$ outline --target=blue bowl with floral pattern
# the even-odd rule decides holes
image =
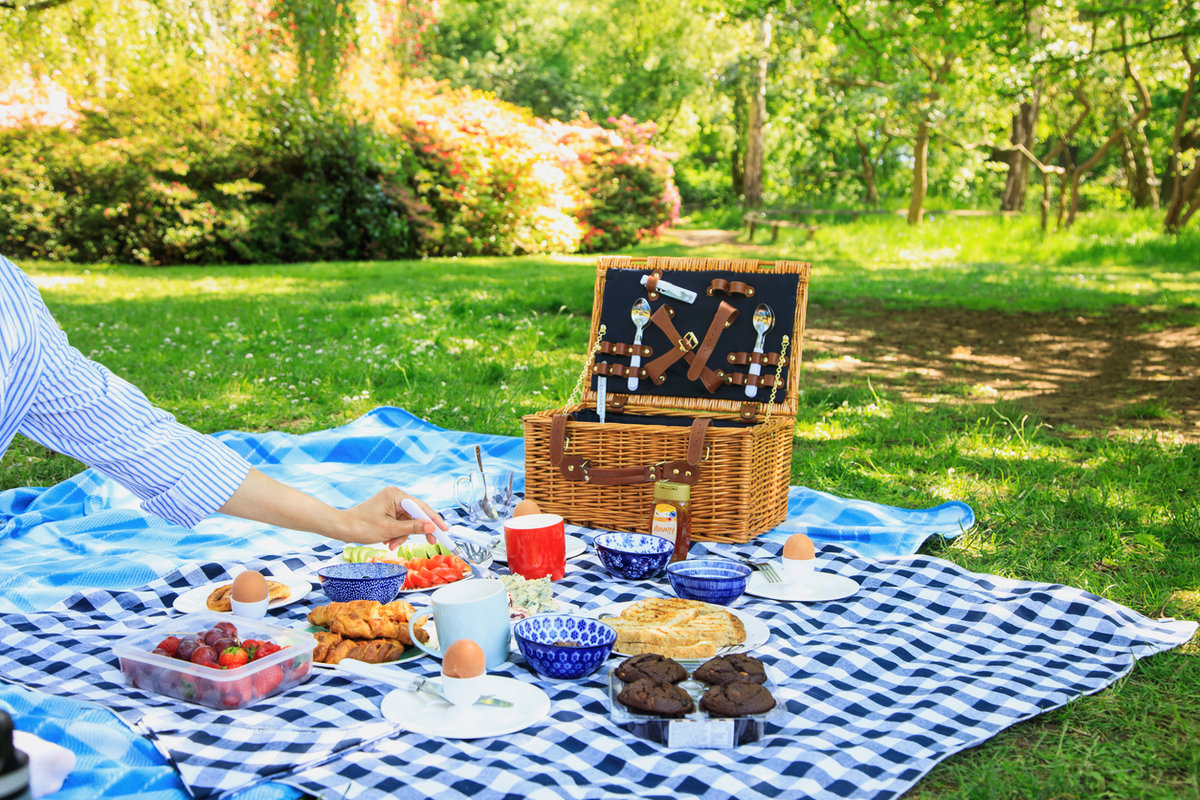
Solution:
[[[401,565],[383,562],[365,562],[361,563],[339,563],[326,566],[316,571],[324,592],[332,602],[347,602],[357,600],[372,600],[387,604],[396,598],[406,579],[407,569]]]
[[[592,540],[600,561],[609,572],[616,577],[631,580],[644,580],[658,577],[666,566],[674,550],[674,543],[662,537],[648,534],[615,532],[599,534]]]
[[[692,559],[673,563],[667,566],[667,575],[672,588],[679,597],[720,605],[728,605],[744,593],[748,577],[751,571],[750,567],[740,563],[721,559]]]
[[[533,616],[514,622],[512,630],[520,651],[532,669],[541,676],[554,679],[581,679],[595,672],[610,655],[616,640],[616,631],[597,619],[567,614],[544,614]]]

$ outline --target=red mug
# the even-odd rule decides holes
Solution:
[[[530,580],[549,576],[553,581],[563,578],[565,570],[565,529],[563,517],[552,514],[531,514],[512,518],[504,524],[507,565],[511,572]]]

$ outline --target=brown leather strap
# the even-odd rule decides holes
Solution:
[[[721,301],[705,335],[693,358],[689,359],[688,379],[693,381],[699,378],[707,366],[707,362],[712,353],[721,334],[737,317],[737,309],[726,301]],[[710,387],[709,391],[716,391]]]
[[[667,337],[675,345],[672,349],[648,364],[645,369],[651,380],[660,385],[665,379],[664,371],[682,357],[691,365],[697,355],[691,351],[696,347],[695,334],[680,335],[673,323],[669,307],[664,304],[652,315],[651,320]],[[715,371],[701,363],[699,378],[709,392],[714,392],[726,383],[723,371]],[[717,336],[722,329],[724,325],[717,325]]]
[[[738,294],[748,297],[754,296],[755,290],[753,286],[740,281],[729,281],[718,278],[712,280],[706,291],[708,296],[714,296],[715,293],[721,293],[732,296]]]
[[[728,372],[725,377],[730,384],[738,386],[750,385],[758,387],[772,387],[775,383],[775,375],[755,375],[747,373],[735,372]]]
[[[762,365],[776,366],[782,363],[786,365],[786,359],[781,359],[781,353],[765,353],[767,354],[740,352],[733,352],[728,355],[728,360],[731,364],[744,365],[755,363]]]
[[[551,464],[559,469],[561,475],[568,481],[585,482],[600,485],[627,485],[664,480],[672,480],[693,485],[700,480],[700,466],[705,454],[705,437],[711,421],[707,418],[694,418],[690,430],[686,459],[632,467],[592,467],[589,461],[580,456],[565,453],[564,448],[567,416],[559,414],[553,418],[551,431],[550,456]]]
[[[598,352],[608,354],[614,354],[620,356],[627,356],[638,355],[642,357],[650,357],[653,353],[652,348],[640,344],[636,346],[626,343],[621,343],[605,341],[601,341],[598,346]]]
[[[592,373],[599,375],[623,377],[647,377],[647,370],[641,367],[635,368],[629,366],[618,364],[611,364],[607,362],[600,362],[593,364]]]
[[[684,356],[694,344],[686,340],[679,334],[672,321],[672,315],[669,306],[663,304],[651,315],[651,320],[667,337],[674,346],[662,355],[646,365],[646,371],[650,379],[656,384],[662,383],[665,379],[664,374],[667,368]]]
[[[647,278],[646,287],[649,299],[654,300],[658,299],[659,295],[657,291],[657,285],[662,273],[657,271],[650,274]]]

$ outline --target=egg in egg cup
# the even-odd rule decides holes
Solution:
[[[781,560],[782,573],[785,581],[790,584],[803,584],[813,573],[816,566],[815,547],[811,539],[806,535],[798,533],[790,536],[784,545]]]
[[[486,673],[485,656],[481,647],[471,639],[459,639],[449,645],[443,656],[442,681],[442,693],[449,702],[456,706],[468,706],[474,704],[481,694],[483,686],[483,680]]]
[[[258,571],[248,570],[239,574],[233,581],[230,600],[232,613],[238,616],[253,619],[260,619],[265,617],[270,599],[267,581]]]

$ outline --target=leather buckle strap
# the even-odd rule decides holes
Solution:
[[[598,362],[593,364],[592,369],[592,373],[598,375],[624,377],[647,377],[647,369],[639,367],[632,367],[620,364],[613,364],[606,362]]]
[[[711,421],[707,418],[694,418],[690,427],[687,453],[685,459],[631,467],[593,467],[590,461],[578,455],[567,454],[564,449],[568,443],[566,433],[567,414],[554,415],[552,422],[550,449],[550,463],[558,468],[564,480],[602,485],[629,485],[664,480],[671,480],[692,485],[699,481],[701,471],[700,464],[706,458],[705,437]]]
[[[681,335],[674,326],[670,309],[664,303],[651,315],[651,320],[676,346],[647,365],[646,371],[650,379],[656,384],[661,384],[665,379],[665,371],[673,364],[682,358],[686,360],[690,366],[688,374],[690,379],[695,380],[691,373],[696,372],[707,390],[712,393],[725,384],[724,371],[714,371],[701,360],[699,368],[694,366],[697,355],[694,351],[696,339],[695,335],[689,332],[688,336]],[[729,320],[719,311],[700,346],[702,350],[707,344],[711,354],[711,348]],[[736,316],[736,309],[723,302],[722,306],[727,306]]]
[[[775,383],[775,376],[770,374],[764,375],[760,375],[738,372],[730,372],[726,374],[726,380],[731,384],[737,386],[742,386],[747,385],[759,387],[772,387]]]

